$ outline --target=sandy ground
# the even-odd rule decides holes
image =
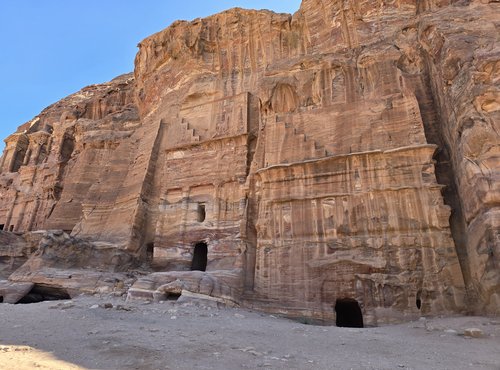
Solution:
[[[500,369],[500,319],[467,317],[425,319],[401,325],[360,329],[305,325],[284,318],[238,309],[220,308],[204,303],[182,302],[167,302],[155,304],[128,303],[118,298],[79,297],[70,301],[55,301],[24,305],[0,304],[0,369],[188,369],[394,369]],[[470,338],[463,335],[464,329],[478,327],[483,333],[483,338]]]

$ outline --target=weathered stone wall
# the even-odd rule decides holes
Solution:
[[[0,224],[18,231],[48,228],[71,230],[73,235],[109,242],[152,263],[155,269],[168,271],[138,285],[136,294],[144,294],[144,286],[151,286],[151,295],[161,294],[162,281],[176,289],[175,270],[197,285],[205,275],[189,275],[196,243],[206,242],[208,283],[226,299],[227,292],[237,292],[235,299],[257,308],[333,321],[337,299],[356,299],[368,323],[375,324],[440,313],[458,312],[499,313],[498,160],[498,3],[479,1],[336,1],[304,0],[299,11],[293,15],[235,9],[191,22],[179,22],[139,43],[134,79],[127,75],[107,84],[89,87],[51,107],[10,137],[1,162]]]
[[[489,6],[471,5],[469,17],[457,19],[443,10],[433,16],[426,17],[419,27],[419,38],[428,72],[431,77],[431,88],[440,120],[442,137],[445,149],[449,154],[454,173],[454,180],[459,201],[456,207],[460,213],[458,231],[464,235],[459,245],[472,302],[478,310],[485,310],[490,313],[497,312],[500,306],[500,280],[498,275],[500,247],[500,215],[499,211],[500,187],[500,136],[499,132],[500,112],[500,80],[498,18],[499,5],[492,2]]]
[[[190,267],[193,247],[196,242],[205,241],[209,246],[209,268],[218,269],[223,267],[230,268],[234,263],[227,265],[229,259],[238,257],[242,252],[238,246],[242,242],[237,238],[240,228],[240,223],[245,211],[245,184],[247,173],[247,134],[198,144],[181,149],[172,149],[165,152],[165,164],[160,175],[163,183],[161,192],[163,196],[158,211],[155,235],[155,259],[171,263],[178,263],[183,260],[186,267]]]
[[[260,199],[259,216],[256,227],[258,235],[255,291],[262,296],[304,311],[312,310],[325,319],[331,319],[333,315],[332,306],[338,298],[354,298],[364,306],[368,322],[399,319],[402,312],[417,314],[416,296],[421,300],[421,312],[455,312],[463,306],[464,286],[449,229],[449,208],[442,203],[441,188],[435,181],[432,162],[433,146],[424,145],[388,151],[367,152],[263,169],[257,173],[257,195]]]
[[[134,101],[134,83],[129,74],[114,80],[107,84],[90,86],[49,107],[32,121],[20,127],[17,133],[6,139],[6,147],[2,162],[1,182],[3,191],[0,201],[0,211],[5,227],[17,231],[26,231],[53,228],[58,228],[71,231],[82,216],[82,205],[91,194],[91,187],[103,179],[108,159],[124,139],[131,135],[140,124]],[[124,165],[129,168],[128,160]]]

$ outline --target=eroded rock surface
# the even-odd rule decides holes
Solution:
[[[62,229],[70,232],[82,216],[86,199],[93,194],[93,187],[112,173],[119,179],[120,164],[109,162],[110,156],[124,139],[132,135],[140,124],[134,97],[134,80],[132,75],[124,75],[106,84],[89,86],[49,107],[31,121],[19,127],[16,133],[6,139],[6,146],[1,162],[2,175],[0,179],[3,229],[11,231],[25,231],[45,229]],[[128,168],[130,158],[126,157],[122,166]],[[104,198],[105,194],[98,194]]]
[[[366,323],[373,324],[404,320],[418,316],[461,312],[500,313],[499,158],[499,3],[494,1],[410,0],[393,2],[304,0],[299,11],[293,15],[237,9],[189,22],[181,21],[139,43],[134,76],[126,75],[102,85],[90,86],[50,107],[8,138],[1,164],[0,221],[5,229],[17,231],[58,228],[77,236],[108,243],[150,264],[159,273],[137,282],[135,293],[153,297],[182,276],[184,289],[201,293],[192,286],[209,280],[216,292],[252,307],[330,321],[335,320],[335,304],[346,299],[358,302]],[[218,284],[221,270],[232,276],[228,283]],[[96,254],[89,258],[107,259]]]
[[[127,271],[131,271],[139,266],[139,261],[130,253],[108,243],[98,242],[91,242],[70,236],[62,231],[45,232],[37,249],[24,264],[9,276],[9,282],[14,283],[23,283],[30,282],[49,289],[64,289],[70,297],[82,293],[92,294],[97,293],[115,293],[120,296],[125,293],[127,289],[136,280],[135,276]]]
[[[240,273],[236,272],[226,272],[222,271],[216,272],[187,271],[183,272],[161,272],[150,274],[142,278],[138,279],[128,291],[127,299],[132,300],[147,300],[156,302],[175,299],[182,295],[186,296],[194,292],[194,296],[199,295],[209,297],[225,304],[233,304],[241,299],[242,292],[239,288]]]
[[[0,280],[0,303],[6,303],[15,304],[28,294],[32,289],[35,283],[27,282],[13,282],[5,280]]]
[[[31,254],[36,249],[26,239],[21,236],[11,233],[3,231],[0,231],[0,280],[5,279],[25,263]]]

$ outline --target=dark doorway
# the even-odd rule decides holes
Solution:
[[[416,305],[417,309],[419,309],[420,311],[422,304],[421,296],[421,292],[420,289],[417,293],[416,298]]]
[[[167,293],[166,300],[169,301],[176,301],[181,297],[181,293]]]
[[[28,304],[41,302],[45,301],[66,300],[72,299],[68,293],[64,288],[48,286],[35,284],[33,288],[23,298],[16,303],[21,304]]]
[[[0,230],[4,230],[5,225],[4,224],[0,224]]]
[[[197,215],[197,221],[200,222],[204,222],[206,218],[206,208],[205,204],[200,203],[198,204]]]
[[[207,260],[208,248],[206,243],[204,242],[200,242],[195,245],[193,254],[193,258],[191,268],[192,271],[206,271],[207,264]]]
[[[0,296],[0,303],[3,303],[3,296]]]
[[[336,318],[336,325],[339,327],[364,328],[363,319],[361,309],[357,301],[353,299],[338,299],[335,304]]]
[[[146,244],[146,257],[148,261],[152,261],[154,256],[154,243],[151,242],[151,243]]]

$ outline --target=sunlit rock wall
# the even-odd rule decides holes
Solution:
[[[206,273],[229,277],[222,285],[238,293],[237,300],[251,307],[330,321],[335,319],[334,305],[340,299],[356,299],[368,324],[400,321],[424,315],[458,312],[499,313],[498,160],[498,59],[498,3],[485,1],[335,1],[305,0],[295,15],[237,9],[190,22],[180,21],[140,42],[134,77],[124,76],[107,84],[90,87],[54,105],[6,140],[7,146],[1,161],[0,225],[18,232],[44,228],[62,228],[77,236],[106,241],[133,253],[159,271],[189,271],[194,264],[196,244],[206,246]]]

